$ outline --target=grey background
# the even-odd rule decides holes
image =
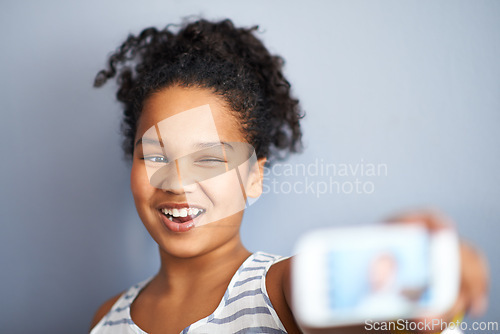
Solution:
[[[157,271],[158,253],[136,214],[129,187],[129,169],[121,159],[119,128],[120,107],[114,100],[113,84],[98,90],[91,88],[95,73],[103,67],[107,55],[129,34],[151,25],[160,27],[191,14],[201,14],[208,18],[231,18],[239,25],[261,25],[261,37],[272,51],[286,58],[286,72],[308,115],[303,123],[306,151],[293,157],[288,163],[314,163],[317,158],[329,163],[385,163],[389,168],[386,176],[360,178],[375,185],[373,194],[357,194],[267,193],[247,211],[241,233],[245,244],[252,251],[260,250],[286,255],[292,254],[295,240],[313,227],[374,222],[402,209],[435,206],[454,218],[462,236],[482,248],[491,262],[491,305],[483,320],[499,321],[500,269],[498,254],[500,179],[500,1],[142,1],[116,1],[2,1],[0,8],[0,67],[1,144],[0,241],[0,331],[7,333],[85,333],[94,311],[104,300]],[[272,177],[280,184],[306,181],[303,175]],[[353,179],[339,178],[342,183]]]

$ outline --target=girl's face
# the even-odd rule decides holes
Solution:
[[[242,153],[237,149],[238,143],[246,142],[240,123],[228,109],[222,99],[207,89],[172,86],[154,94],[146,100],[138,124],[131,174],[131,188],[138,213],[146,228],[163,251],[179,257],[189,257],[208,252],[232,241],[239,242],[239,230],[247,197],[258,197],[262,190],[262,170],[265,159],[261,159],[255,168],[249,168],[248,162],[236,170],[228,168],[228,161]]]

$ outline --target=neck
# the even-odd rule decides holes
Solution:
[[[212,250],[190,257],[181,257],[170,254],[160,249],[161,268],[157,276],[165,290],[174,290],[178,292],[183,290],[188,291],[193,288],[198,286],[202,283],[212,282],[229,281],[232,276],[246,258],[248,258],[251,254],[242,244],[239,233],[233,239],[223,245]]]

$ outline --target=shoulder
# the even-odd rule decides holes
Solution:
[[[95,313],[91,323],[90,329],[94,328],[105,315],[111,310],[112,306],[116,303],[123,293],[124,292],[122,292],[105,301],[100,307],[99,307]]]
[[[291,309],[291,289],[290,284],[291,266],[292,258],[290,257],[272,264],[267,273],[266,278],[266,288],[271,302],[278,316],[285,327],[288,333],[302,333],[296,322]]]

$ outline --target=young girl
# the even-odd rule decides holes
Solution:
[[[159,248],[161,263],[158,273],[105,302],[98,310],[92,323],[92,334],[109,333],[300,333],[290,306],[290,258],[259,252],[252,253],[243,246],[239,234],[244,208],[261,193],[263,168],[266,163],[301,149],[300,109],[298,101],[290,95],[290,85],[282,73],[282,58],[272,55],[254,35],[256,28],[236,28],[230,20],[215,22],[199,20],[182,25],[175,34],[168,26],[163,31],[148,27],[137,36],[131,35],[109,59],[108,68],[97,75],[94,86],[101,86],[110,78],[117,76],[119,85],[117,97],[124,105],[123,132],[124,136],[123,149],[132,162],[131,175],[131,189],[139,216]],[[431,215],[421,214],[431,224],[439,224],[441,219]]]

